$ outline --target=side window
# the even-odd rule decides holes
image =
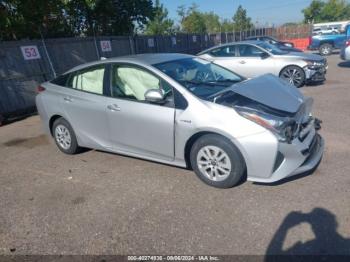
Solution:
[[[210,51],[210,53],[212,56],[219,57],[234,57],[235,55],[235,46],[233,45],[231,46],[226,46],[214,49],[215,50]]]
[[[66,75],[62,75],[52,80],[51,83],[61,86],[66,86],[67,84],[68,79],[70,75],[68,74],[64,74]]]
[[[77,73],[73,73],[68,81],[68,82],[67,86],[75,89],[93,93],[102,95],[103,93],[104,74],[105,70],[105,66],[103,64],[102,66],[98,66],[87,69],[82,71],[78,71]]]
[[[248,45],[239,45],[238,48],[238,52],[240,57],[260,57],[262,53],[265,53],[262,50],[254,46]]]
[[[127,65],[114,65],[112,68],[111,85],[111,93],[113,97],[116,97],[132,99],[139,101],[145,101],[145,92],[150,89],[158,89],[162,88],[165,94],[171,93],[173,89],[169,85],[155,76],[149,72],[140,68]]]

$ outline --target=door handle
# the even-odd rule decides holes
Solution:
[[[239,61],[240,64],[243,64],[247,63],[243,60]]]
[[[64,101],[67,102],[72,102],[73,101],[72,98],[68,97],[64,97]]]
[[[108,110],[113,111],[120,111],[120,107],[118,105],[114,104],[112,105],[108,105],[107,108]]]

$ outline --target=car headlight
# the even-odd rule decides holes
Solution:
[[[292,141],[296,126],[295,121],[287,117],[280,117],[273,115],[253,110],[249,108],[237,106],[235,108],[237,112],[242,116],[264,127],[272,132],[277,137],[279,141],[284,142],[290,143]]]
[[[308,60],[304,60],[302,61],[306,62],[308,67],[310,68],[314,68],[324,66],[324,64],[325,63],[316,61]]]

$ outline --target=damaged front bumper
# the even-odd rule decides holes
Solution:
[[[304,127],[306,131],[302,133],[290,143],[279,142],[277,148],[277,152],[273,166],[270,175],[258,174],[248,175],[248,180],[251,181],[263,183],[273,183],[295,175],[301,174],[312,170],[317,167],[318,164],[321,160],[323,155],[325,143],[323,138],[317,133],[316,129],[318,129],[319,121],[312,121],[308,127]]]
[[[316,82],[322,82],[326,80],[326,75],[328,67],[326,64],[325,66],[321,66],[315,67],[308,66],[304,67],[304,69],[306,80],[307,83]]]

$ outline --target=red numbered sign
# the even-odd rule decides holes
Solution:
[[[38,49],[37,46],[33,45],[31,46],[21,46],[21,51],[25,60],[27,60],[40,59],[41,57]]]
[[[111,42],[108,40],[103,40],[105,41],[100,41],[101,48],[102,52],[110,52],[112,51]]]

